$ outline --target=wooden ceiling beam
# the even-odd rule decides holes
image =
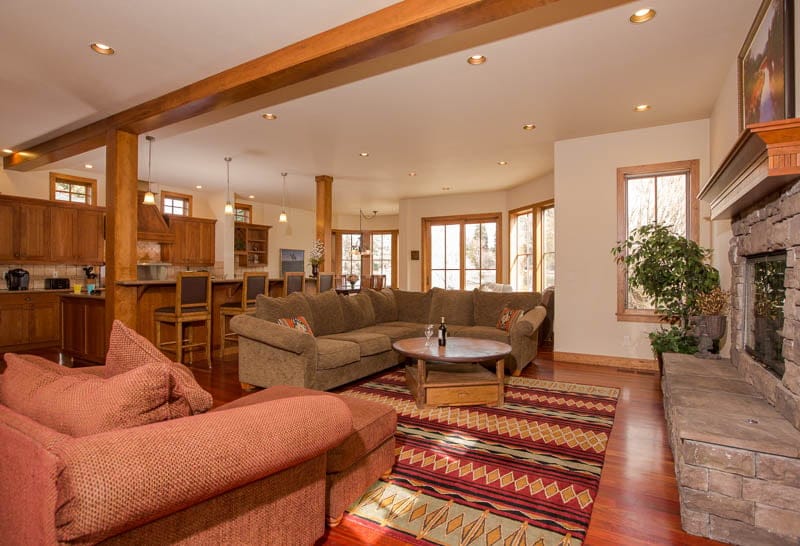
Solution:
[[[282,88],[414,46],[434,41],[452,34],[539,8],[566,5],[565,13],[556,19],[564,20],[581,14],[581,0],[419,0],[406,0],[270,53],[80,128],[51,139],[22,146],[18,152],[4,158],[4,169],[27,171],[103,146],[108,130],[120,130],[136,134],[148,132]],[[603,0],[592,11],[630,0]]]

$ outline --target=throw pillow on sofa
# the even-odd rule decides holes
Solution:
[[[113,324],[105,363],[106,379],[150,363],[160,363],[168,367],[174,386],[171,392],[170,408],[173,412],[172,417],[180,417],[208,411],[212,406],[214,398],[197,383],[192,372],[184,365],[171,360],[162,353],[144,337],[125,325],[121,321],[115,320]]]
[[[523,311],[520,309],[513,309],[505,307],[501,312],[496,325],[496,328],[509,332],[513,326],[522,315]]]
[[[169,419],[170,371],[166,365],[157,363],[146,365],[106,380],[90,374],[74,373],[64,374],[59,365],[44,359],[36,360],[6,352],[5,359],[7,364],[0,387],[0,401],[11,409],[59,432],[73,436],[84,436],[121,428],[128,428]]]
[[[313,330],[304,316],[292,317],[280,318],[276,320],[277,324],[288,328],[297,330],[312,336],[314,336]]]

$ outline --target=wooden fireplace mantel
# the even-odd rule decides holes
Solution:
[[[723,219],[732,217],[800,176],[800,118],[789,119],[748,125],[719,167],[700,190],[698,197],[710,203],[712,220]]]

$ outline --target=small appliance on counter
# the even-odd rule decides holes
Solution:
[[[70,280],[67,278],[45,278],[44,281],[44,288],[49,290],[70,289]]]
[[[12,291],[21,290],[27,290],[29,286],[29,281],[30,277],[29,272],[23,269],[13,269],[5,272],[5,278],[8,290]]]

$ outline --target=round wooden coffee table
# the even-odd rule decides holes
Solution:
[[[414,395],[418,408],[457,405],[491,405],[502,406],[504,402],[504,357],[511,353],[510,345],[497,341],[464,337],[448,337],[446,346],[439,347],[436,339],[431,339],[430,344],[426,346],[424,337],[399,340],[393,343],[393,349],[402,355],[417,359],[417,364],[406,366],[406,379],[409,390]],[[481,365],[484,362],[495,362],[497,372],[493,374]]]

